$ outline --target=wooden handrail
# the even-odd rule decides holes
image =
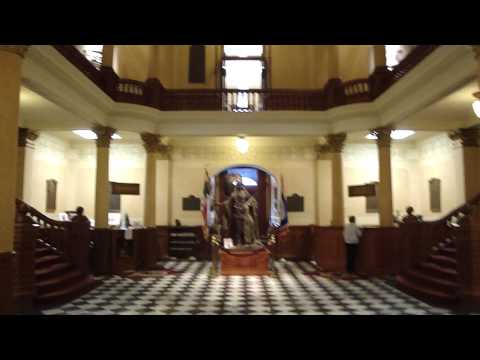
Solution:
[[[274,111],[285,110],[308,111],[322,111],[341,106],[350,104],[371,102],[409,72],[426,57],[436,49],[439,45],[419,45],[410,52],[407,57],[390,71],[385,67],[375,72],[367,79],[357,79],[343,82],[339,79],[330,79],[322,89],[310,90],[288,89],[264,89],[254,90],[218,89],[165,89],[159,81],[145,82],[127,79],[119,79],[110,67],[98,69],[92,64],[72,45],[54,45],[55,49],[87,76],[102,90],[116,101],[153,107],[165,111],[190,111],[194,110],[211,111],[234,111],[235,106],[228,104],[228,97],[239,93],[254,94],[257,98],[254,103],[248,106],[253,111]]]
[[[29,223],[37,226],[39,238],[47,244],[56,252],[67,260],[76,265],[78,269],[84,273],[89,273],[89,246],[91,235],[90,228],[87,224],[67,222],[54,220],[46,216],[31,206],[16,198],[16,207],[17,223]]]
[[[400,227],[401,232],[400,253],[401,263],[400,267],[402,272],[411,269],[413,265],[425,260],[432,251],[432,247],[438,244],[438,242],[447,238],[454,242],[457,248],[457,261],[461,285],[465,286],[468,276],[468,270],[466,266],[468,263],[468,251],[470,238],[469,233],[469,221],[472,207],[480,205],[480,193],[464,204],[451,211],[440,219],[434,221],[414,223],[402,223]],[[452,217],[460,219],[456,224],[452,225]],[[460,217],[461,212],[464,216]]]

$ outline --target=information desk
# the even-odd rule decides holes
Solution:
[[[271,272],[269,268],[270,254],[268,250],[262,247],[257,249],[238,249],[224,250],[226,249],[219,250],[220,262],[220,269],[221,275],[271,275]]]

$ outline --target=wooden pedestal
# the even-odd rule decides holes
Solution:
[[[222,250],[219,251],[220,257],[220,270],[222,275],[270,275],[269,266],[269,261],[270,255],[265,249],[255,250],[249,250],[235,249],[227,252]]]

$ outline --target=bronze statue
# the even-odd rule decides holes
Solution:
[[[252,245],[259,239],[258,214],[258,205],[256,199],[250,195],[242,183],[238,181],[234,185],[233,191],[226,201],[220,203],[216,203],[217,207],[221,207],[224,211],[220,211],[219,217],[216,218],[221,222],[222,236],[232,238],[234,245],[239,246]]]

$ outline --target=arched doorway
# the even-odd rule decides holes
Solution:
[[[278,227],[280,223],[279,207],[280,195],[279,184],[275,176],[266,170],[260,167],[252,165],[234,165],[223,169],[213,176],[213,183],[215,191],[215,198],[221,202],[225,201],[230,195],[233,190],[233,186],[234,181],[241,181],[249,193],[257,200],[258,206],[258,221],[260,238],[266,238],[270,227]]]

